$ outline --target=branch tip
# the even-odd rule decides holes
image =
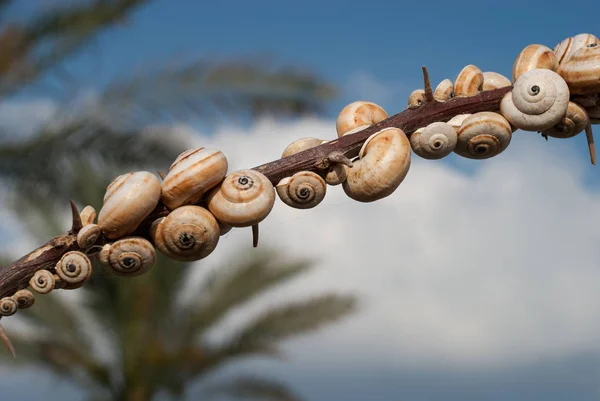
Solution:
[[[79,211],[74,201],[72,200],[71,199],[70,203],[72,214],[72,226],[70,231],[68,232],[71,234],[77,234],[81,229],[83,227],[82,222]]]
[[[0,327],[0,339],[7,348],[11,353],[14,359],[15,357],[16,359],[16,353],[14,348],[10,339],[4,330],[1,324]]]
[[[429,76],[426,66],[422,66],[422,69],[424,81],[425,101],[428,102],[433,102],[434,100],[433,93]]]

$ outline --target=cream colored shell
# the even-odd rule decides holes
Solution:
[[[512,138],[512,129],[510,124],[502,115],[492,112],[479,112],[473,114],[464,120],[457,133],[458,138],[455,153],[467,158],[474,159],[486,159],[497,155],[503,152],[508,146]]]
[[[556,124],[552,127],[542,132],[549,136],[557,138],[569,138],[575,136],[584,130],[589,122],[588,114],[584,108],[573,102],[569,102],[568,109],[564,117]]]
[[[12,297],[16,302],[19,309],[25,309],[29,308],[34,305],[35,301],[35,297],[33,293],[26,289],[21,289],[15,293]]]
[[[570,94],[587,94],[592,95],[600,92],[600,45],[594,44],[591,46],[586,46],[573,53],[569,61],[561,65],[557,72],[566,82],[569,88]]]
[[[600,41],[595,35],[586,33],[582,33],[565,39],[554,48],[554,52],[556,55],[560,66],[561,65],[569,61],[572,55],[578,50],[591,44],[599,44],[600,46]]]
[[[448,122],[449,126],[450,125],[457,130],[459,129],[465,119],[471,115],[472,114],[460,114],[451,118]]]
[[[218,220],[233,227],[245,227],[254,225],[265,219],[272,209],[275,201],[275,190],[269,179],[259,171],[246,169],[233,172],[226,177],[224,181],[207,195],[206,201],[209,210]]]
[[[150,228],[151,239],[156,248],[170,258],[182,261],[196,261],[204,258],[211,254],[217,246],[220,235],[220,227],[214,216],[206,209],[200,206],[188,205],[176,209],[166,216],[155,221]]]
[[[351,130],[364,125],[370,126],[388,118],[388,115],[382,107],[374,103],[365,101],[356,101],[345,106],[339,114],[336,121],[336,129],[338,137],[342,137]]]
[[[115,239],[132,233],[137,227],[156,207],[161,197],[161,184],[158,178],[150,172],[139,171],[118,176],[107,188],[104,198],[104,202],[98,217],[98,223],[107,238]]]
[[[425,93],[424,89],[417,89],[413,91],[412,91],[408,99],[408,107],[409,109],[413,109],[418,107],[422,105],[425,101]]]
[[[101,237],[102,231],[100,227],[96,224],[88,224],[84,225],[77,235],[77,242],[78,246],[82,249],[86,249],[90,247],[95,244],[97,240]]]
[[[556,72],[546,69],[535,69],[522,74],[517,80],[511,92],[507,93],[503,98],[500,105],[500,110],[503,116],[515,127],[528,131],[541,131],[549,128],[558,123],[567,111],[570,93],[567,84]]]
[[[154,247],[151,242],[141,237],[132,236],[120,239],[112,244],[106,244],[98,255],[98,260],[102,263],[108,266],[115,275],[133,277],[147,273],[155,263],[156,256]]]
[[[486,91],[498,89],[503,87],[507,87],[512,85],[511,81],[503,75],[496,72],[492,72],[488,71],[489,72],[483,72],[483,81],[482,90]]]
[[[40,294],[45,294],[50,293],[54,289],[55,285],[55,281],[54,276],[50,271],[46,270],[37,270],[29,282],[30,287],[36,292]]]
[[[224,154],[219,150],[200,147],[195,149],[188,150],[180,154],[172,164],[162,184],[161,200],[171,210],[184,205],[197,203],[207,191],[216,186],[227,174],[228,162]]]
[[[325,176],[325,180],[327,184],[332,186],[339,185],[344,182],[347,178],[347,172],[343,164],[336,163],[330,167]]]
[[[449,79],[445,79],[439,83],[435,90],[433,94],[434,99],[440,102],[449,101],[454,95],[454,87],[453,82]]]
[[[344,192],[352,199],[362,202],[372,202],[388,196],[394,192],[405,178],[409,170],[411,161],[411,148],[409,140],[400,128],[386,128],[370,136],[363,145],[359,153],[359,160],[353,162],[353,167],[347,167],[347,178],[342,185]]]
[[[302,171],[294,174],[292,177],[287,177],[283,179],[277,184],[276,189],[279,198],[286,204],[291,207],[299,209],[305,209],[312,208],[320,204],[326,195],[327,187],[325,180],[316,173],[308,171]]]
[[[56,274],[63,282],[72,288],[77,288],[87,280],[92,275],[92,265],[90,260],[84,253],[77,251],[71,251],[64,254],[56,265]]]
[[[461,70],[456,79],[454,85],[454,97],[464,97],[473,96],[483,90],[483,82],[484,80],[482,71],[474,65],[467,65]]]
[[[96,211],[94,207],[90,205],[88,205],[84,207],[80,213],[80,216],[82,223],[83,226],[94,223],[97,216],[97,215]]]
[[[5,297],[1,299],[0,300],[0,316],[4,316],[6,317],[14,315],[17,311],[18,309],[18,305],[16,301],[11,297]]]
[[[317,138],[311,137],[305,137],[297,140],[288,145],[282,154],[280,158],[284,158],[300,152],[320,145],[326,141]]]
[[[549,69],[553,71],[556,71],[558,67],[558,60],[554,52],[549,48],[543,45],[537,44],[533,44],[524,48],[517,57],[513,65],[512,74],[513,83],[525,72],[535,69]]]
[[[409,138],[412,149],[417,155],[426,159],[440,159],[448,155],[454,151],[457,141],[457,133],[455,128],[450,124],[443,122],[435,122],[417,130]]]

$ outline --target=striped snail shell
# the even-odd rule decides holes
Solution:
[[[456,79],[454,85],[454,97],[464,97],[473,96],[483,90],[483,82],[484,80],[482,71],[474,65],[467,65],[461,70]]]
[[[290,177],[283,178],[277,185],[276,190],[279,197],[285,204],[291,207],[299,209],[305,209],[312,208],[320,204],[326,194],[327,186],[325,180],[317,174],[309,171],[301,171]]]
[[[512,74],[513,82],[517,80],[519,76],[528,71],[535,69],[549,69],[553,71],[556,71],[558,67],[558,60],[554,52],[549,48],[543,45],[537,44],[533,44],[524,48],[517,57],[513,65]]]
[[[30,279],[29,284],[32,289],[39,294],[46,294],[51,292],[55,287],[55,280],[54,276],[50,271],[46,270],[39,270],[34,273],[32,278]]]
[[[426,159],[440,159],[452,153],[456,146],[457,142],[457,134],[456,129],[449,124],[444,122],[435,122],[417,130],[409,138],[412,149],[417,155]]]
[[[65,283],[67,289],[79,288],[92,274],[92,265],[90,260],[84,253],[77,251],[71,251],[64,254],[56,265],[55,267],[57,276]]]
[[[453,82],[449,79],[445,79],[439,83],[435,90],[433,94],[434,99],[440,102],[447,101],[454,97],[454,87]]]
[[[458,138],[455,153],[467,158],[474,159],[486,159],[497,155],[504,151],[508,146],[512,137],[512,129],[510,124],[502,115],[492,112],[479,112],[473,114],[465,119],[457,132]]]
[[[356,101],[345,106],[339,114],[336,121],[336,130],[339,138],[351,132],[348,132],[362,126],[366,127],[375,124],[388,118],[388,115],[382,107],[374,103],[365,101]]]
[[[568,86],[571,94],[595,94],[600,92],[600,45],[593,43],[580,49],[573,53],[570,59],[559,67],[557,73],[564,79]]]
[[[570,138],[580,133],[585,129],[589,122],[589,118],[585,109],[581,106],[573,102],[569,102],[568,108],[566,113],[560,121],[552,127],[542,132],[549,136],[557,138]]]
[[[1,299],[0,300],[0,316],[5,316],[5,317],[13,315],[17,312],[18,308],[18,304],[17,304],[16,300],[11,297],[5,297]]]
[[[98,260],[109,267],[113,273],[119,276],[135,277],[146,273],[151,269],[155,262],[156,256],[154,246],[146,238],[132,236],[120,239],[113,243],[104,245],[101,251],[98,255]]]
[[[553,50],[557,57],[560,66],[561,65],[569,61],[571,57],[575,52],[584,47],[588,46],[592,44],[596,44],[600,45],[600,41],[597,37],[592,34],[582,33],[565,39],[556,46]]]

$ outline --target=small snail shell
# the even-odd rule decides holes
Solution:
[[[533,44],[524,48],[517,57],[513,65],[512,74],[513,82],[517,80],[523,73],[535,69],[549,69],[553,71],[556,71],[558,67],[558,60],[554,52],[549,48],[543,45],[537,44]]]
[[[17,303],[13,298],[9,297],[5,297],[1,299],[0,300],[0,316],[9,316],[13,315],[17,312],[18,308],[18,304]]]
[[[324,179],[316,173],[308,171],[302,171],[294,174],[292,177],[286,177],[279,182],[276,187],[277,194],[282,201],[289,206],[299,209],[307,209],[317,206],[324,198],[326,194],[326,183]]]
[[[388,115],[385,110],[375,103],[364,101],[356,101],[344,107],[338,116],[336,122],[336,129],[339,138],[347,134],[351,130],[363,125],[370,126],[388,118]]]
[[[199,201],[206,192],[215,186],[225,177],[228,167],[228,162],[224,154],[219,150],[200,147],[188,150],[180,154],[172,164],[162,184],[161,200],[168,208],[172,210],[184,205],[193,204]]]
[[[454,96],[454,85],[450,79],[445,79],[439,83],[435,90],[433,94],[434,99],[440,102],[446,101],[450,99]]]
[[[77,242],[78,246],[82,249],[86,249],[90,247],[95,244],[102,234],[102,229],[97,225],[92,223],[90,224],[84,225],[77,235]]]
[[[333,186],[338,185],[344,182],[347,178],[347,173],[344,165],[336,163],[332,167],[331,165],[329,169],[325,176],[325,180],[327,184]]]
[[[82,223],[83,226],[94,223],[97,215],[96,212],[95,208],[90,205],[88,205],[84,207],[80,213],[80,216]]]
[[[571,57],[575,52],[584,47],[595,44],[600,44],[600,40],[592,34],[582,33],[565,39],[554,48],[554,52],[556,55],[560,66],[561,65],[569,61]]]
[[[482,90],[485,91],[493,90],[513,85],[511,81],[503,75],[496,72],[492,72],[488,71],[489,72],[483,72],[483,76],[484,80]]]
[[[535,69],[524,73],[518,78],[511,92],[507,93],[503,98],[500,105],[500,110],[503,116],[515,127],[528,131],[541,131],[551,127],[560,121],[567,111],[570,93],[567,84],[556,72],[546,69]]]
[[[108,186],[98,218],[98,224],[108,239],[115,239],[133,232],[137,227],[152,211],[157,205],[161,196],[161,184],[157,177],[150,172],[141,171],[120,175]]]
[[[30,287],[36,292],[40,294],[46,294],[50,292],[54,289],[55,285],[55,281],[54,276],[50,271],[46,270],[37,270],[29,282]]]
[[[569,88],[570,94],[595,94],[600,92],[600,45],[593,44],[588,46],[584,47],[573,53],[570,59],[559,67],[557,72],[566,82]]]
[[[326,141],[320,139],[312,137],[305,137],[297,140],[288,145],[282,154],[281,158],[284,158],[300,152],[320,145]]]
[[[462,97],[473,96],[482,91],[484,78],[481,70],[477,67],[473,65],[466,65],[461,71],[457,77],[454,84],[454,97]]]
[[[416,89],[409,95],[408,102],[408,108],[413,109],[411,108],[416,108],[420,106],[424,103],[425,99],[425,93],[424,89]]]
[[[393,193],[404,179],[410,169],[411,155],[411,148],[409,140],[400,128],[386,128],[370,136],[363,145],[359,153],[359,160],[354,162],[352,167],[345,166],[347,170],[347,178],[342,185],[345,192],[352,199],[362,202],[370,202],[381,199]]]
[[[35,302],[35,297],[33,293],[26,289],[23,289],[16,292],[12,297],[16,302],[18,306],[18,309],[26,309],[32,306]]]
[[[275,191],[273,185],[267,177],[258,171],[246,169],[237,171],[228,175],[222,183],[208,194],[206,200],[208,208],[213,215],[220,221],[233,227],[245,227],[255,225],[266,218],[272,209],[275,201]]]
[[[464,120],[457,132],[458,138],[455,153],[467,158],[474,159],[486,159],[497,155],[504,151],[508,146],[512,137],[512,129],[510,123],[500,114],[492,112],[479,112],[473,114]]]
[[[569,138],[578,134],[584,130],[589,121],[588,115],[585,109],[576,103],[572,102],[569,102],[568,108],[566,113],[560,121],[552,127],[542,132],[549,136],[559,138]]]
[[[84,253],[77,251],[72,251],[65,253],[56,265],[56,274],[69,288],[76,288],[82,284],[91,276],[92,270],[92,265],[90,260]]]
[[[156,256],[154,247],[147,239],[140,237],[125,237],[111,244],[106,244],[98,256],[98,260],[109,267],[113,273],[119,276],[135,277],[148,272],[155,263]]]
[[[457,141],[457,134],[456,129],[447,123],[441,122],[435,122],[423,128],[416,130],[409,138],[413,151],[418,155],[426,159],[440,159],[450,154],[455,149]]]
[[[191,205],[187,205],[175,209],[168,215],[155,221],[150,228],[150,235],[153,243],[157,249],[170,258],[181,261],[196,261],[204,258],[213,252],[218,243],[220,235],[219,224],[213,215],[203,207]]]

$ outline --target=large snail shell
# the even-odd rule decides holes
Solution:
[[[517,80],[512,90],[503,97],[500,106],[501,113],[513,126],[528,131],[541,131],[549,128],[558,123],[567,111],[570,93],[567,84],[556,72],[546,69],[534,69],[522,74]]]
[[[245,169],[230,173],[221,184],[207,195],[207,206],[211,213],[220,221],[233,227],[245,227],[255,225],[266,218],[272,209],[276,198],[274,187],[268,178],[258,171]]]
[[[570,101],[568,107],[566,114],[559,122],[549,129],[543,131],[543,133],[549,136],[559,138],[569,138],[578,134],[584,130],[589,122],[588,114],[585,109],[576,103]]]
[[[439,83],[435,90],[433,94],[434,99],[440,102],[446,101],[454,97],[454,85],[450,79],[445,79]]]
[[[101,229],[98,225],[94,224],[88,224],[84,225],[77,235],[77,242],[78,246],[82,249],[86,249],[90,247],[95,244],[97,240],[101,237],[102,233]]]
[[[486,159],[497,155],[504,151],[508,146],[512,137],[512,129],[510,123],[503,117],[499,114],[491,112],[479,112],[473,114],[464,120],[457,133],[458,137],[455,153],[467,158],[474,159]]]
[[[483,90],[483,82],[484,80],[482,71],[477,67],[473,65],[466,65],[461,71],[457,77],[454,84],[454,97],[462,97],[473,96]]]
[[[50,293],[54,289],[55,285],[55,281],[54,276],[50,271],[46,270],[37,270],[29,282],[30,287],[36,292],[40,294],[45,294]]]
[[[533,44],[524,48],[517,57],[513,65],[512,74],[513,82],[517,80],[523,73],[535,69],[549,69],[553,71],[556,71],[558,67],[558,60],[554,52],[549,48],[543,45],[537,44]]]
[[[99,261],[107,265],[114,274],[121,276],[135,277],[143,274],[149,271],[155,263],[156,256],[154,247],[149,241],[141,237],[127,237],[110,244],[106,244],[103,248],[98,257]]]
[[[188,205],[177,208],[168,215],[155,221],[150,228],[150,234],[153,242],[157,249],[172,259],[183,261],[196,261],[204,258],[213,252],[219,242],[220,230],[218,222],[212,214],[204,208],[199,206]]]
[[[77,251],[71,251],[66,253],[65,253],[56,265],[56,275],[70,288],[78,288],[92,275],[92,264],[88,257],[84,253]]]
[[[107,188],[104,198],[104,202],[98,217],[98,224],[108,239],[116,239],[133,232],[137,227],[152,211],[157,205],[161,196],[161,184],[158,178],[150,172],[140,171],[117,176]]]
[[[228,163],[225,156],[221,151],[214,149],[206,149],[202,147],[201,148],[191,149],[181,153],[171,165],[169,171],[162,184],[162,191],[161,200],[168,208],[172,210],[180,206],[188,204],[193,204],[199,201],[206,192],[215,186],[225,177],[228,167]]]
[[[303,209],[311,208],[317,206],[324,198],[326,194],[326,183],[324,179],[316,173],[308,171],[302,171],[294,174],[292,177],[287,177],[283,179],[277,184],[276,189],[279,198],[286,204],[294,208]]]
[[[353,167],[347,167],[347,178],[342,185],[345,192],[352,199],[362,202],[370,202],[381,199],[393,193],[405,178],[410,168],[411,156],[411,148],[409,140],[400,128],[387,128],[370,136],[360,149],[358,161],[353,162]]]
[[[35,297],[33,293],[27,289],[23,289],[16,292],[12,297],[16,302],[18,306],[18,309],[25,309],[29,308],[34,305],[35,301]]]
[[[408,99],[408,108],[411,109],[416,108],[420,106],[424,103],[425,99],[425,93],[424,89],[417,89],[413,91],[412,91]]]
[[[304,137],[306,138],[301,138],[295,141],[288,145],[282,154],[281,158],[284,158],[300,152],[320,145],[325,141],[317,138],[311,137]]]
[[[364,101],[356,101],[349,104],[342,109],[336,121],[336,128],[338,137],[342,137],[351,130],[361,126],[370,126],[388,118],[388,115],[385,110],[375,103]]]
[[[457,142],[457,136],[456,129],[447,123],[441,122],[435,122],[423,128],[419,129],[412,134],[409,139],[413,150],[417,155],[426,159],[440,159],[450,154],[455,149]]]
[[[556,55],[560,66],[561,65],[569,61],[572,55],[577,51],[582,48],[592,44],[600,44],[600,40],[593,34],[583,33],[565,39],[554,48],[554,52]]]
[[[0,300],[0,316],[9,316],[13,315],[17,312],[18,308],[18,305],[16,301],[11,297],[5,297],[1,299]]]
[[[494,72],[489,71],[482,73],[484,79],[482,89],[484,91],[495,90],[504,87],[511,86],[512,82],[507,78],[501,74]]]
[[[600,92],[600,45],[593,44],[582,48],[575,52],[568,61],[560,66],[557,71],[563,78],[566,82],[569,88],[570,94],[595,94]]]

